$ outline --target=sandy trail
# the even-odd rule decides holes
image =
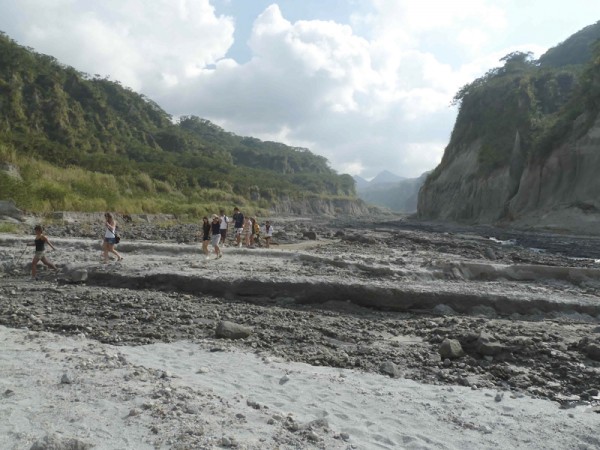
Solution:
[[[211,351],[210,343],[181,342],[143,346],[110,346],[80,337],[72,338],[0,327],[0,391],[4,392],[0,406],[0,447],[4,449],[26,449],[45,435],[76,439],[100,449],[129,448],[185,448],[188,444],[221,449],[224,443],[237,443],[238,448],[326,448],[395,449],[399,448],[464,449],[526,448],[531,449],[562,448],[597,448],[600,444],[596,431],[598,416],[589,408],[558,409],[552,402],[484,389],[474,390],[464,387],[434,386],[372,374],[286,362],[268,356],[236,351]],[[60,382],[67,373],[71,383]]]

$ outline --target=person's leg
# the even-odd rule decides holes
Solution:
[[[123,259],[121,255],[114,249],[114,244],[110,244],[109,247],[109,251],[114,254],[117,258],[118,262],[119,261]]]
[[[37,257],[34,257],[32,261],[31,275],[34,279],[36,277],[37,271],[37,264],[39,260]]]
[[[108,263],[108,259],[109,245],[107,241],[105,240],[104,239],[102,248],[103,250],[103,261],[105,264]]]
[[[207,240],[203,240],[202,245],[202,253],[206,256],[208,256],[209,253],[208,248],[209,241]]]
[[[52,263],[51,263],[45,256],[41,258],[41,262],[47,266],[48,267],[54,270],[57,270],[56,266]]]
[[[270,240],[271,238],[269,237],[265,237],[266,248],[269,248]]]

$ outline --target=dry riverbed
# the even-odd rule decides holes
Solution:
[[[92,224],[74,223],[48,227],[48,233],[58,250],[48,255],[60,266],[57,273],[41,270],[41,280],[31,281],[27,275],[30,252],[20,259],[26,241],[33,239],[25,235],[0,235],[0,325],[33,333],[49,332],[125,349],[186,342],[194,343],[209,354],[254,355],[283,364],[307,364],[312,367],[377,377],[390,385],[410,380],[430,389],[453,388],[491,394],[493,403],[526,399],[547,402],[555,411],[552,421],[575,411],[598,412],[600,380],[600,267],[593,255],[595,240],[588,241],[586,257],[529,247],[533,236],[519,242],[519,235],[505,236],[492,230],[439,229],[412,223],[318,223],[307,219],[275,224],[278,233],[271,249],[225,247],[222,260],[206,259],[200,254],[194,225],[163,227],[135,221],[123,227],[123,240],[118,249],[126,259],[106,265],[100,263],[99,242]],[[344,427],[331,419],[313,424],[309,413],[303,426],[278,413],[276,420],[260,406],[252,411],[265,412],[264,421],[274,420],[280,425],[249,435],[241,432],[232,442],[213,421],[204,425],[203,432],[163,436],[155,420],[144,424],[152,436],[147,445],[166,448],[191,446],[257,448],[391,448],[404,445],[393,429],[399,424],[389,424],[389,434],[379,441],[373,436],[385,434],[386,426],[375,433]],[[488,428],[473,425],[478,433],[472,441],[420,442],[427,448],[466,448],[479,442],[484,449]],[[599,442],[587,434],[586,419],[577,426],[575,441],[592,447]],[[243,338],[222,339],[215,330],[224,323]],[[454,418],[454,427],[469,428],[469,420]],[[165,413],[169,423],[189,424]],[[246,413],[221,411],[224,418]],[[137,370],[153,380],[149,367]],[[576,241],[558,248],[577,249]],[[154,408],[138,406],[139,415]],[[166,383],[174,372],[159,379]],[[552,245],[552,236],[543,240]],[[569,238],[556,236],[562,243]]]

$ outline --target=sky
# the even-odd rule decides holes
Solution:
[[[416,177],[438,165],[456,119],[457,109],[450,105],[455,92],[490,69],[501,65],[500,58],[514,51],[532,51],[535,58],[579,30],[600,20],[600,1],[594,0],[298,0],[0,0],[0,31],[22,44],[87,74],[105,76],[151,98],[175,118],[188,114],[205,118],[234,133],[306,148],[328,159],[333,170],[370,179],[385,169],[402,177]]]

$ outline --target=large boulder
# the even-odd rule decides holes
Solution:
[[[216,330],[216,338],[233,339],[242,339],[248,337],[252,334],[251,328],[242,325],[227,321],[222,321],[218,323]]]
[[[462,357],[465,353],[459,341],[454,339],[450,339],[446,338],[441,344],[439,349],[439,353],[442,359],[456,359]]]
[[[476,348],[478,353],[484,356],[495,356],[505,350],[505,347],[500,343],[490,334],[485,332],[481,332],[479,336],[477,341]]]
[[[0,217],[7,217],[19,220],[19,221],[23,220],[23,212],[17,208],[13,201],[0,200]]]

